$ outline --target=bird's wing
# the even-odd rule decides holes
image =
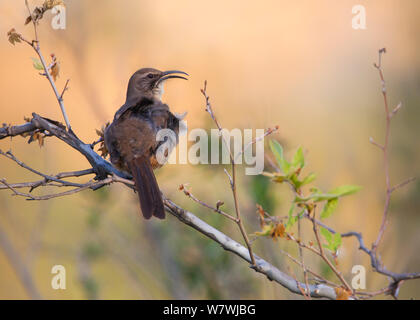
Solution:
[[[135,107],[134,106],[126,103],[120,107],[117,111],[114,116],[114,120],[118,120],[125,112],[131,108]]]

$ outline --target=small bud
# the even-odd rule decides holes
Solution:
[[[393,110],[391,114],[391,116],[394,116],[399,110],[402,106],[402,105],[401,101]]]

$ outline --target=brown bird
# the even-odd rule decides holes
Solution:
[[[153,170],[162,166],[156,157],[157,150],[165,141],[157,141],[156,136],[160,129],[171,129],[176,134],[176,143],[178,139],[180,117],[173,115],[166,104],[162,103],[163,86],[165,81],[172,78],[188,79],[177,74],[189,75],[183,71],[173,70],[164,72],[150,68],[143,68],[134,73],[129,80],[125,104],[117,111],[112,122],[105,131],[104,138],[105,144],[109,152],[112,164],[119,169],[132,175],[134,180],[140,203],[141,210],[145,219],[149,219],[154,216],[160,219],[165,219],[164,207],[161,194]],[[167,150],[165,156],[169,155]]]

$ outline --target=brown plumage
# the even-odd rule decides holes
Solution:
[[[145,219],[149,219],[153,216],[162,219],[166,218],[161,194],[154,174],[152,170],[163,165],[156,160],[156,153],[159,147],[164,141],[157,141],[156,136],[160,129],[170,129],[174,131],[178,141],[179,119],[171,113],[168,106],[160,101],[163,90],[163,84],[167,79],[176,78],[187,79],[174,74],[187,74],[176,70],[163,72],[150,68],[139,69],[131,78],[128,85],[126,102],[116,113],[113,121],[106,130],[104,136],[105,143],[110,155],[112,164],[121,170],[130,173],[133,177],[139,198],[141,210]]]

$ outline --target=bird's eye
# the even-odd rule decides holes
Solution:
[[[148,76],[148,78],[153,78],[155,76],[151,73],[149,73]]]

